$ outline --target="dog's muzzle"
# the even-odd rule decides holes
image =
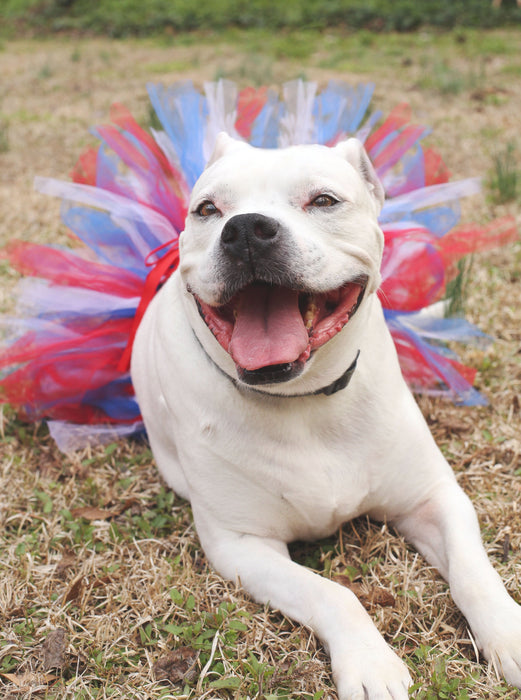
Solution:
[[[219,343],[235,362],[239,380],[250,385],[274,384],[287,381],[299,375],[313,352],[339,333],[356,311],[363,298],[368,278],[361,277],[348,281],[340,287],[326,292],[316,292],[311,289],[302,289],[294,273],[294,261],[282,226],[276,219],[255,213],[232,216],[224,225],[219,243],[222,258],[226,292],[222,304],[212,307],[194,294],[201,316]]]

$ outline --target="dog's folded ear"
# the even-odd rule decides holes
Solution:
[[[377,213],[379,213],[383,205],[385,198],[385,191],[364,148],[363,144],[357,138],[350,138],[335,145],[335,150],[351,164],[357,171],[366,185],[374,199],[377,206]]]
[[[247,148],[250,146],[245,142],[231,137],[228,133],[221,131],[217,136],[213,150],[213,151],[205,167],[207,168],[225,155],[239,149]]]

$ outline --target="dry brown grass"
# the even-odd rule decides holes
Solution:
[[[195,538],[188,504],[170,497],[161,484],[146,444],[126,443],[65,457],[56,450],[42,427],[24,426],[6,409],[1,420],[0,483],[0,696],[7,698],[180,698],[315,697],[334,698],[327,659],[316,640],[306,631],[272,611],[255,605],[237,586],[224,582],[210,570]],[[189,46],[163,45],[154,42],[54,41],[7,43],[0,55],[0,116],[8,125],[9,149],[0,154],[0,244],[14,236],[41,241],[60,241],[65,235],[58,223],[58,204],[31,191],[35,174],[65,178],[81,148],[88,140],[88,126],[104,119],[111,101],[124,101],[139,119],[147,118],[146,80],[213,79],[217,71],[248,83],[243,67],[251,62],[247,39],[236,37],[200,37]],[[521,249],[518,244],[474,261],[468,316],[498,340],[487,350],[466,350],[464,360],[479,368],[478,385],[492,402],[485,408],[459,408],[439,401],[419,399],[436,438],[478,511],[488,552],[513,596],[518,599],[521,573],[521,312],[520,307]],[[457,177],[487,173],[495,146],[517,138],[521,109],[520,60],[514,49],[517,38],[505,32],[474,37],[381,38],[356,55],[327,62],[334,36],[316,42],[304,64],[308,79],[376,80],[375,104],[385,110],[407,98],[419,120],[435,127],[433,139]],[[339,536],[319,544],[294,546],[294,557],[345,583],[354,581],[381,632],[406,660],[425,689],[434,688],[433,676],[442,658],[455,687],[445,697],[459,698],[472,675],[467,698],[515,698],[519,692],[500,683],[486,664],[479,665],[467,627],[437,573],[387,528],[361,519],[345,525]],[[466,74],[483,59],[487,71],[477,86],[468,81],[461,90],[442,94],[436,84],[424,82],[439,53]],[[278,57],[266,37],[269,80],[277,83],[301,74],[303,58]],[[465,206],[467,215],[484,220],[508,212],[520,217],[514,203],[496,209],[483,198]],[[4,269],[0,306],[9,307],[12,275]],[[234,677],[234,688],[218,689],[210,683]],[[496,51],[481,55],[475,46],[493,41]],[[197,644],[190,635],[199,621],[204,621]],[[252,669],[251,652],[265,671]]]

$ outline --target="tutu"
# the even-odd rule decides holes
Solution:
[[[37,190],[62,199],[62,219],[77,242],[70,248],[13,241],[0,254],[24,276],[16,289],[17,306],[14,315],[0,317],[2,348],[0,358],[0,401],[11,405],[30,420],[46,419],[58,446],[65,451],[144,430],[128,370],[132,337],[149,301],[178,263],[177,239],[184,226],[190,192],[211,153],[218,132],[224,131],[257,147],[274,148],[310,142],[332,145],[349,136],[357,136],[363,143],[386,190],[386,200],[379,219],[385,238],[380,294],[386,318],[397,349],[403,373],[413,391],[441,395],[466,405],[486,402],[472,386],[475,371],[459,362],[448,341],[471,341],[485,336],[463,318],[444,317],[446,286],[458,274],[457,260],[472,252],[491,248],[516,239],[514,221],[503,219],[484,227],[460,224],[460,199],[479,192],[478,178],[449,183],[449,172],[438,153],[421,145],[429,129],[411,123],[410,107],[399,104],[387,118],[370,110],[373,86],[332,83],[319,94],[315,84],[297,81],[284,85],[282,99],[268,88],[238,90],[232,82],[206,83],[203,95],[189,83],[148,86],[149,97],[162,128],[145,132],[122,105],[112,106],[110,124],[95,128],[100,147],[83,152],[72,172],[72,183],[36,178]]]

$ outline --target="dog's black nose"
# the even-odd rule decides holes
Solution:
[[[254,258],[267,252],[277,240],[281,224],[275,219],[257,213],[234,215],[225,225],[221,234],[221,246],[228,255],[238,260],[247,262]]]

